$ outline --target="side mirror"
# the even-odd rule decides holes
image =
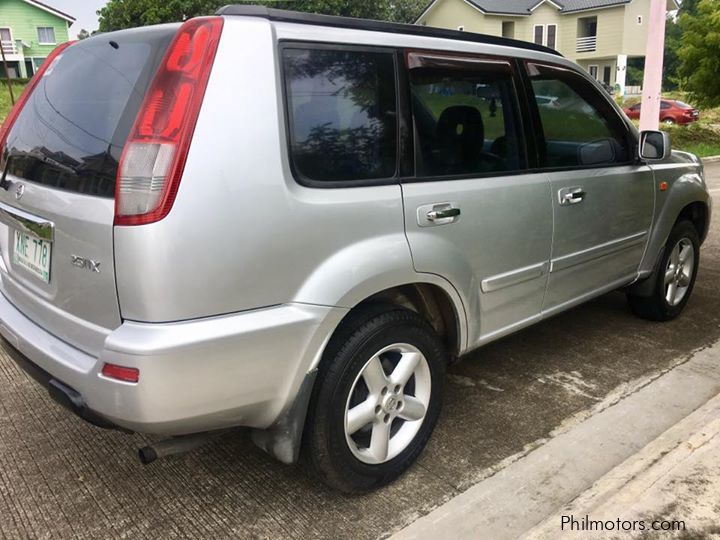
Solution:
[[[581,145],[579,148],[579,160],[581,165],[588,166],[612,163],[615,161],[615,150],[610,140],[606,139],[600,139],[602,140],[595,141]]]
[[[655,161],[659,161],[664,159],[670,155],[671,151],[671,142],[668,133],[657,131],[641,131],[640,136],[639,154],[642,159]]]

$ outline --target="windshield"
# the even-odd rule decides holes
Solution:
[[[64,51],[47,70],[20,113],[8,137],[6,148],[9,152],[7,172],[23,179],[59,189],[104,197],[114,197],[117,166],[128,134],[152,77],[175,31],[174,25],[100,35],[74,44]]]

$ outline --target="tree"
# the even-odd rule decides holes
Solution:
[[[212,14],[228,1],[216,0],[110,0],[107,4],[97,12],[99,19],[99,30],[103,32],[148,25],[182,21],[195,16]]]
[[[644,73],[645,57],[629,58],[626,67],[626,86],[642,86],[644,77]]]
[[[100,31],[106,32],[126,28],[181,21],[197,16],[213,14],[218,8],[232,2],[228,0],[109,0],[107,4],[98,11]],[[274,8],[325,14],[412,23],[419,16],[426,4],[425,0],[282,0],[274,1],[256,2]]]
[[[78,40],[82,40],[86,39],[91,36],[90,32],[83,28],[77,33]]]
[[[679,63],[678,52],[680,48],[682,39],[682,30],[676,18],[669,16],[666,22],[665,43],[663,65],[663,76],[662,87],[664,91],[678,89],[678,72],[680,61]]]
[[[697,14],[683,13],[680,17],[679,22],[682,33],[681,44],[678,54],[680,64],[678,72],[684,90],[688,91],[701,105],[710,106],[720,105],[720,53],[720,4],[715,0],[701,0],[697,6]]]
[[[680,4],[679,14],[684,14],[697,15],[698,11],[698,6],[701,0],[682,0]]]

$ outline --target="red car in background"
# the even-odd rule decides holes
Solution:
[[[682,125],[691,123],[697,121],[699,117],[699,111],[693,107],[680,101],[674,100],[661,100],[660,121],[666,124],[678,124]],[[630,119],[639,119],[641,110],[641,102],[628,108],[624,108],[624,111]]]

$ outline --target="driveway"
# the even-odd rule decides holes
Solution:
[[[636,319],[630,312],[621,293],[613,293],[479,350],[449,369],[444,411],[431,442],[415,467],[395,484],[367,497],[343,497],[308,478],[301,468],[282,466],[254,447],[245,432],[216,441],[198,451],[143,467],[135,458],[135,450],[146,442],[143,437],[99,430],[85,424],[57,406],[0,351],[0,537],[112,537],[154,538],[227,536],[309,538],[375,538],[388,535],[445,502],[544,441],[560,426],[567,426],[634,388],[632,383],[664,371],[695,350],[720,339],[720,218],[716,217],[711,234],[704,247],[696,290],[682,318],[661,325]],[[708,164],[707,171],[716,204],[720,208],[720,164]]]

